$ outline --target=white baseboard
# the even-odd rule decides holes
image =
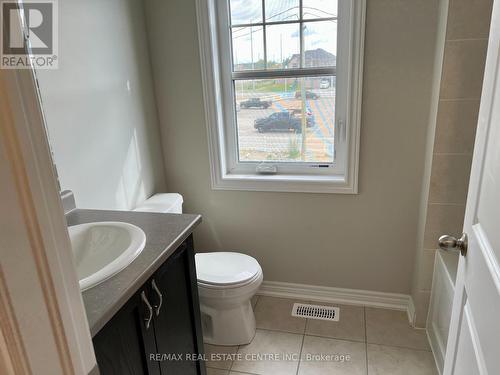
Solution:
[[[374,307],[386,308],[406,311],[410,319],[411,313],[410,309],[413,304],[411,297],[405,294],[390,293],[362,290],[329,287],[290,283],[268,281],[264,281],[257,293],[258,295],[275,297],[299,299],[309,301],[332,303],[336,303]]]

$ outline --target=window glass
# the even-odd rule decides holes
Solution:
[[[334,163],[335,76],[323,76],[321,77],[302,77],[269,79],[235,80],[234,84],[235,90],[237,127],[238,157],[240,162],[263,162],[268,161]],[[304,101],[302,93],[305,92]]]
[[[230,0],[232,24],[231,30],[233,61],[233,71],[242,71],[270,69],[291,69],[329,67],[336,67],[337,51],[337,0],[323,0],[264,0],[252,1]],[[261,20],[263,8],[265,12],[265,21]]]
[[[258,23],[262,23],[262,0],[230,0],[230,4],[231,22],[232,25],[245,24]]]
[[[237,158],[239,162],[262,162],[266,161],[334,163],[334,139],[336,76],[334,70],[319,72],[317,76],[304,76],[293,71],[285,73],[290,70],[313,69],[333,69],[336,65],[337,55],[337,0],[266,0],[252,1],[230,0],[232,24],[231,29],[233,60],[233,72],[246,72],[245,78],[233,77],[237,134]],[[276,77],[260,77],[263,70],[276,71]]]
[[[337,17],[338,1],[336,0],[303,0],[303,19],[311,19]]]
[[[300,61],[300,39],[299,35],[300,31],[300,27],[299,22],[295,24],[286,24],[270,25],[266,27],[266,40],[267,62],[267,69],[285,69],[289,67],[299,67]]]
[[[336,66],[337,34],[337,28],[336,21],[319,21],[317,22],[305,22],[303,25],[303,29],[305,52],[305,67],[317,67]]]
[[[299,20],[300,16],[299,0],[265,0],[265,16],[266,22],[286,21]]]
[[[357,182],[362,74],[365,28],[366,0],[244,0],[207,0],[198,14],[201,21],[198,26],[204,86],[210,92],[204,92],[210,136],[211,182],[214,189],[327,193],[357,193]]]
[[[232,29],[233,57],[233,67],[234,71],[255,70],[260,70],[265,68],[264,59],[263,28],[262,26],[251,26],[249,27],[236,27]]]

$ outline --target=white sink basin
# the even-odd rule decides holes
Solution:
[[[134,225],[121,222],[94,222],[69,227],[68,229],[76,264],[77,272],[79,279],[80,289],[84,291],[106,280],[122,270],[130,264],[141,252],[145,247],[146,236],[143,230]]]

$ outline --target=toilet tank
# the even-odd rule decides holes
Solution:
[[[140,205],[133,210],[136,211],[147,212],[168,213],[172,213],[181,214],[182,212],[183,198],[181,194],[175,193],[160,193],[154,195],[146,200]]]

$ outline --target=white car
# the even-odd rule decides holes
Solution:
[[[320,82],[320,89],[325,89],[329,88],[331,83],[330,84],[330,80],[326,79],[322,79]]]

